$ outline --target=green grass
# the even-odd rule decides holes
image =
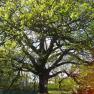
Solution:
[[[61,91],[53,90],[54,91],[49,91],[49,94],[72,94],[72,92],[66,92],[62,91],[61,93]]]
[[[49,91],[49,94],[61,94],[60,91]]]

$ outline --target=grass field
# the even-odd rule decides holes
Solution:
[[[72,92],[67,92],[61,91],[63,92],[56,90],[52,91],[49,91],[49,94],[72,94]]]
[[[61,92],[59,91],[49,91],[49,94],[61,94]]]

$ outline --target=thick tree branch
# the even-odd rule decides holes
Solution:
[[[32,63],[36,69],[37,64],[34,57],[31,55],[30,55],[28,51],[26,51],[23,47],[22,49],[23,51],[32,62]]]
[[[51,67],[55,66],[62,60],[63,56],[67,55],[68,53],[71,49],[67,49],[64,51],[63,52],[59,57],[52,65]],[[51,68],[48,69],[51,70]]]
[[[19,68],[19,67],[16,66],[14,70],[17,71],[19,70],[23,72],[31,72],[37,75],[38,73],[34,70],[31,68],[27,67],[23,67],[23,66]]]
[[[48,70],[52,70],[65,64],[72,64],[79,65],[79,64],[75,62],[68,61],[66,62],[62,62],[53,66],[49,67]]]
[[[39,55],[39,52],[37,48],[33,46],[32,40],[28,38],[26,34],[24,32],[23,34],[26,40],[25,41],[25,42],[27,45],[28,46],[35,52]]]
[[[71,73],[68,73],[65,69],[64,72],[67,76],[67,77],[61,79],[59,82],[60,86],[62,82],[62,81],[68,77],[69,77],[71,77],[77,84],[81,84],[80,83],[77,79],[77,75],[75,75]]]
[[[45,42],[45,38],[43,37],[41,38],[40,39],[39,52],[41,53],[45,53],[45,47],[44,46]]]
[[[32,65],[29,63],[24,63],[24,58],[20,60],[21,59],[15,58],[12,59],[16,61],[20,64],[19,66],[12,62],[11,63],[12,66],[15,71],[19,71],[18,70],[26,72],[31,72],[35,74],[37,74],[37,73],[34,68],[33,65]]]
[[[51,75],[49,75],[49,79],[50,78],[57,76],[59,74],[64,72],[64,70],[60,71],[59,71]]]

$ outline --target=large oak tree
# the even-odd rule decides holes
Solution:
[[[91,28],[90,27],[92,21],[93,23],[94,15],[94,2],[92,1],[71,0],[4,0],[6,1],[1,0],[0,3],[0,31],[5,32],[8,36],[6,41],[9,40],[12,42],[14,41],[15,42],[17,46],[14,50],[14,54],[12,52],[11,59],[16,62],[11,64],[18,72],[19,74],[19,71],[29,71],[39,76],[39,92],[43,94],[47,94],[48,92],[47,86],[48,84],[48,80],[53,77],[65,71],[63,66],[67,65],[68,69],[72,64],[78,64],[76,65],[82,64],[86,64],[89,62],[86,62],[87,54],[90,54],[89,50],[92,46],[92,41],[93,36]],[[19,52],[23,54],[20,54],[14,55],[15,53]]]

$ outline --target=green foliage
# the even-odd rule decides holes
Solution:
[[[71,90],[76,87],[76,83],[70,78],[66,79],[62,82],[62,88],[67,91],[70,90]]]
[[[45,76],[56,69],[62,65],[64,65],[63,63],[61,64],[62,61],[67,62],[66,65],[69,63],[73,64],[73,62],[77,62],[74,64],[80,64],[84,63],[85,59],[85,55],[82,55],[82,53],[87,53],[91,54],[91,49],[94,43],[93,38],[94,32],[93,34],[94,24],[94,2],[90,1],[89,2],[80,0],[28,0],[3,0],[5,1],[1,1],[0,12],[0,31],[6,33],[7,37],[6,37],[4,45],[0,47],[0,53],[1,69],[7,73],[3,73],[5,74],[9,74],[7,72],[10,71],[16,67],[21,69],[25,71],[29,71],[39,76],[41,74]],[[70,90],[75,87],[74,85],[75,83],[70,79],[66,79],[68,80],[64,80],[64,84],[62,84],[63,88],[65,88],[65,90]],[[5,66],[5,65],[9,66],[4,68],[1,67]],[[62,70],[64,68],[60,68],[62,72]],[[51,87],[55,87],[54,85]],[[49,74],[48,77],[50,77]],[[66,86],[69,85],[69,87]],[[58,69],[57,72],[58,74]]]
[[[59,88],[59,87],[58,83],[50,84],[49,82],[48,87],[48,89],[51,90],[58,90]]]
[[[65,93],[71,92],[72,93],[77,91],[78,87],[77,83],[71,78],[69,77],[65,79],[61,82],[61,87],[60,87],[62,91],[63,92],[67,92]]]

